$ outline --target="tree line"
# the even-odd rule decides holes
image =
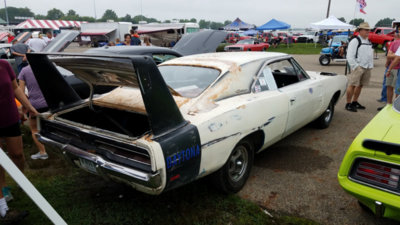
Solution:
[[[133,24],[137,24],[141,21],[146,21],[147,23],[158,22],[170,23],[172,20],[167,20],[161,21],[155,18],[149,18],[145,16],[141,15],[137,15],[132,17],[130,14],[127,14],[123,17],[119,17],[112,9],[107,9],[100,18],[96,18],[88,16],[81,16],[77,14],[75,10],[71,9],[65,13],[59,9],[54,8],[47,11],[47,15],[36,14],[32,12],[29,8],[25,7],[26,8],[7,7],[7,10],[10,23],[16,23],[20,20],[15,19],[15,17],[32,17],[35,19],[64,20],[71,20],[93,22],[105,22],[111,20],[115,21],[128,22],[132,22]],[[173,19],[174,21],[185,22],[189,22],[198,23],[201,29],[207,28],[208,29],[218,29],[233,22],[228,19],[222,23],[221,22],[209,21],[202,19],[198,21],[194,18],[189,19]],[[395,19],[385,18],[378,21],[375,25],[375,27],[390,27],[392,23]],[[361,18],[353,18],[349,23],[355,26],[357,26],[365,20]],[[0,18],[6,20],[5,9],[1,7],[0,12]],[[345,17],[340,17],[339,20],[346,22]]]
[[[37,14],[33,13],[29,8],[25,7],[26,8],[7,7],[8,18],[10,23],[17,23],[21,21],[20,19],[15,19],[15,17],[31,17],[35,19],[63,20],[87,21],[88,22],[104,22],[112,20],[118,22],[116,21],[127,22],[132,22],[133,24],[137,24],[141,21],[146,21],[147,23],[158,22],[170,23],[172,20],[167,20],[161,21],[155,18],[149,18],[145,16],[141,15],[131,16],[129,13],[122,17],[118,17],[118,15],[114,11],[110,9],[106,10],[100,18],[96,18],[88,16],[82,16],[78,14],[75,10],[71,9],[65,13],[59,9],[54,8],[47,11],[47,15]],[[223,26],[231,23],[231,21],[227,20],[223,23],[211,21],[202,20],[198,21],[194,18],[189,19],[172,19],[174,21],[178,21],[182,23],[187,22],[199,23],[200,28],[203,29],[204,28],[217,29]],[[5,8],[0,8],[0,18],[6,20]]]

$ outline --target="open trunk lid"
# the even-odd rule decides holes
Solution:
[[[55,65],[65,68],[75,74],[75,76],[87,82],[91,88],[98,85],[115,86],[126,86],[140,89],[141,94],[145,107],[153,135],[156,137],[183,126],[188,123],[183,118],[176,103],[173,98],[171,92],[166,84],[153,60],[147,56],[139,56],[123,57],[111,56],[113,57],[90,55],[64,54],[50,54],[55,57],[49,58],[49,54],[37,53],[32,53],[27,56],[33,71],[40,87],[49,106],[50,110],[55,111],[67,108],[67,105],[73,105],[80,104],[82,101],[75,92],[63,78],[55,67]]]
[[[181,54],[185,56],[189,55],[205,53],[215,52],[218,46],[225,38],[227,34],[226,32],[222,31],[208,30],[187,34],[182,37],[173,48],[175,50]]]

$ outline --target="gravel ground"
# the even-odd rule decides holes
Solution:
[[[367,107],[365,111],[360,110],[356,113],[349,112],[344,109],[345,103],[344,96],[336,105],[334,117],[330,127],[321,131],[310,126],[301,129],[258,155],[255,160],[255,164],[251,176],[244,189],[238,194],[242,197],[251,200],[269,209],[291,213],[312,219],[322,224],[369,224],[398,224],[392,221],[377,219],[372,215],[362,210],[359,206],[356,199],[343,191],[337,180],[337,173],[341,162],[348,148],[355,137],[362,129],[377,113],[377,107],[383,105],[375,100],[380,96],[382,77],[383,79],[385,57],[382,53],[376,61],[369,86],[364,88],[358,101]],[[334,72],[340,74],[344,74],[344,63],[335,63],[325,67],[320,65],[318,61],[318,55],[295,55],[296,59],[306,70]]]

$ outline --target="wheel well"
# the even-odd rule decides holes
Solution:
[[[338,91],[333,95],[332,99],[334,100],[334,101],[335,106],[338,101],[340,96],[340,90]]]
[[[259,151],[263,145],[264,144],[265,136],[264,132],[262,130],[258,130],[254,132],[250,134],[249,134],[241,140],[247,139],[252,141],[251,142],[254,144],[254,151],[255,153]]]

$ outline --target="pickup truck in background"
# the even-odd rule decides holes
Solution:
[[[386,51],[387,45],[385,45],[389,42],[393,41],[394,38],[393,33],[393,28],[387,27],[378,27],[371,30],[371,31],[369,35],[369,39],[373,45],[373,47],[378,47],[376,46],[381,45],[383,50]]]

